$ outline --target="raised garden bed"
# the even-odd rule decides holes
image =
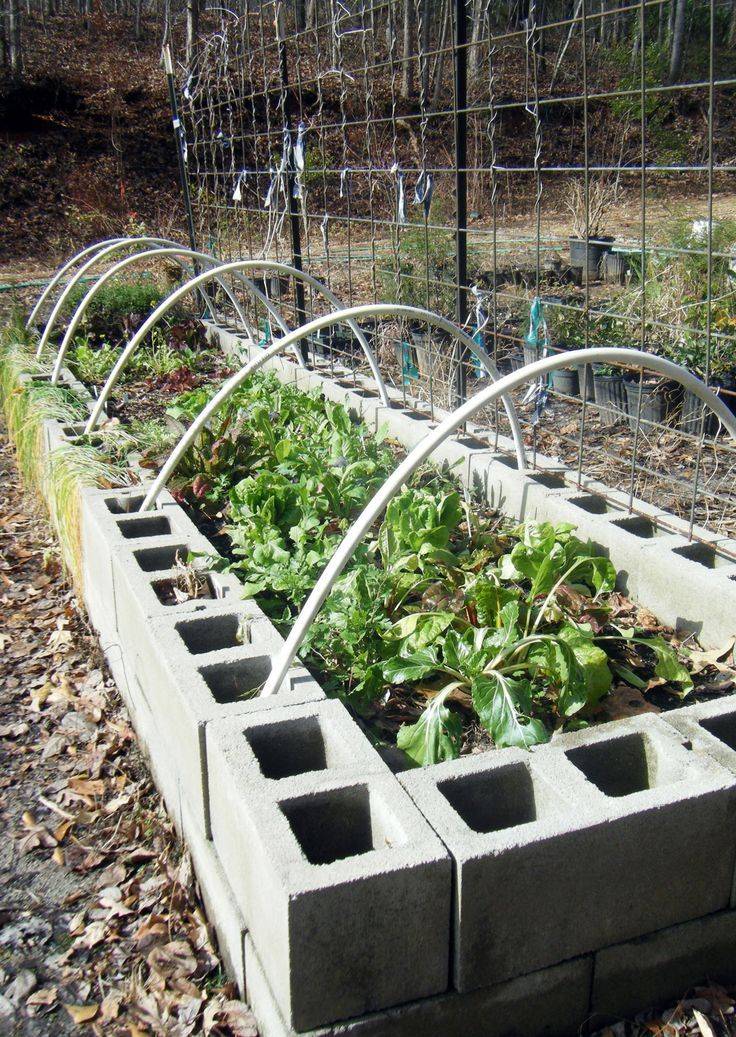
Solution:
[[[502,485],[526,495],[535,484],[554,527],[528,526],[521,537],[498,525],[487,508],[469,517],[448,480],[428,475],[387,524],[354,572],[370,584],[357,622],[348,608],[329,620],[314,655],[345,652],[353,620],[365,636],[366,616],[381,622],[379,659],[367,654],[366,676],[349,670],[349,690],[358,706],[372,666],[380,665],[379,701],[389,682],[403,707],[403,741],[421,744],[416,718],[439,731],[445,764],[393,774],[365,733],[304,669],[294,668],[286,688],[269,701],[255,695],[281,642],[278,628],[338,540],[340,528],[396,456],[318,399],[309,404],[308,438],[296,394],[262,382],[241,426],[212,429],[200,455],[210,470],[189,469],[175,492],[220,529],[226,477],[218,483],[217,456],[230,448],[241,473],[230,555],[215,566],[201,559],[216,553],[168,493],[153,514],[135,516],[140,488],[89,490],[81,494],[81,584],[92,618],[113,653],[113,665],[173,815],[199,854],[200,880],[209,887],[217,923],[265,1033],[301,1032],[348,1019],[347,1032],[571,1032],[592,1010],[601,1020],[615,1014],[638,986],[650,998],[668,995],[671,976],[661,967],[674,945],[690,979],[701,969],[724,975],[733,967],[723,944],[736,929],[730,903],[735,847],[731,832],[736,803],[736,771],[691,737],[689,750],[670,725],[702,708],[676,709],[663,719],[652,713],[690,690],[688,672],[668,649],[654,650],[664,632],[611,590],[612,563],[580,550],[560,527],[564,514],[577,513],[585,541],[593,528],[609,539],[610,555],[655,547],[658,525],[622,513],[594,494],[572,494],[506,468]],[[527,680],[529,708],[516,710],[518,727],[550,730],[585,711],[560,708],[563,688],[591,691],[614,661],[653,688],[627,688],[632,700],[649,695],[645,716],[560,736],[530,752],[507,748],[478,754],[493,735],[483,724],[465,725],[455,744],[471,753],[455,760],[451,716],[462,717],[477,690],[468,682],[434,698],[440,725],[421,708],[447,661],[448,634],[478,629],[478,598],[468,592],[479,573],[496,573],[487,604],[497,651],[511,651],[506,682]],[[555,647],[540,661],[513,651],[512,627],[536,621],[551,587],[532,594],[540,566],[569,549],[580,580],[564,579],[555,592]],[[611,621],[621,627],[649,625],[640,661],[609,656],[601,646]],[[706,587],[726,588],[730,568],[673,552],[675,539],[657,547]],[[710,701],[727,687],[717,666],[697,656],[694,675]],[[406,609],[383,613],[386,574],[407,579]],[[191,553],[206,576],[208,594],[188,594],[178,583]],[[388,674],[437,645],[428,673],[391,683]],[[569,621],[591,627],[581,661],[558,634]],[[376,403],[324,380],[326,390],[380,422]],[[313,441],[339,463],[316,469],[298,492]],[[42,442],[69,444],[78,429],[49,422]],[[457,443],[451,451],[478,473],[482,451]],[[542,672],[560,654],[567,663],[566,681]],[[282,549],[282,586],[274,586],[274,547]],[[307,385],[312,379],[284,361],[283,373]],[[660,848],[678,845],[676,869]],[[369,462],[356,484],[345,474]],[[484,458],[492,479],[504,465]],[[257,600],[242,601],[244,577]],[[537,549],[537,569],[520,567]],[[332,654],[322,674],[336,678]],[[298,420],[280,423],[291,405]],[[553,620],[542,612],[540,632]],[[530,867],[528,887],[517,880]],[[569,680],[577,664],[584,678]]]

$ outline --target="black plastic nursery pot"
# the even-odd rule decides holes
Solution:
[[[580,395],[587,401],[592,402],[595,400],[595,395],[593,371],[591,364],[582,364],[577,367],[580,391]]]
[[[608,283],[622,285],[626,284],[626,277],[629,266],[628,261],[625,255],[619,252],[607,251],[602,258],[601,269],[604,280]]]
[[[592,241],[579,238],[571,235],[569,239],[570,257],[570,265],[583,271],[588,280],[594,280],[599,278],[601,273],[601,265],[603,258],[611,249],[614,238],[601,236]]]
[[[571,366],[550,372],[549,379],[549,383],[553,391],[563,396],[570,396],[574,397],[579,395],[579,383],[578,368],[572,365],[571,350],[567,350],[565,346],[561,345],[556,347],[556,354],[568,356],[570,359]]]
[[[627,400],[623,376],[619,374],[604,374],[605,366],[593,364],[593,372],[594,398],[598,408],[599,419],[604,426],[613,426],[626,416],[627,408]]]
[[[681,430],[693,435],[699,435],[701,430],[701,418],[704,414],[703,429],[703,435],[712,438],[718,434],[722,427],[716,415],[702,403],[700,399],[688,390],[684,390],[679,425]],[[711,383],[711,387],[720,397],[732,413],[736,414],[736,375],[732,374],[727,375]]]
[[[496,363],[500,374],[505,375],[518,370],[524,366],[524,354],[521,348],[514,348],[503,352],[499,351],[498,357]]]
[[[638,376],[624,380],[624,385],[628,410],[630,428],[635,432],[637,424],[637,416],[644,423],[663,423],[675,399],[677,388],[673,383],[662,382],[658,379],[645,379],[640,383]]]
[[[410,327],[410,332],[418,369],[420,376],[428,378],[431,373],[431,338],[430,333],[426,327],[422,325]]]
[[[579,374],[577,368],[571,367],[572,368],[561,369],[551,372],[551,384],[554,391],[564,396],[579,396],[580,392]]]
[[[542,347],[529,345],[526,342],[523,347],[523,364],[527,365],[535,362],[542,358],[543,351]]]

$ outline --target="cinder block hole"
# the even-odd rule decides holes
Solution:
[[[682,767],[668,759],[650,738],[640,732],[568,750],[565,755],[582,773],[608,797],[621,797],[672,783],[681,779],[683,775]]]
[[[143,515],[138,518],[119,520],[118,526],[123,537],[129,539],[170,534],[171,529],[168,517],[157,513]]]
[[[226,662],[217,663],[201,668],[199,672],[217,702],[223,704],[254,697],[265,682],[271,671],[271,660],[268,655]]]
[[[725,744],[731,749],[736,750],[736,713],[733,713],[700,720],[700,724],[703,728]]]
[[[708,569],[730,568],[734,566],[736,562],[720,554],[712,547],[706,544],[695,542],[682,547],[674,548],[673,552],[685,558],[692,560]]]
[[[570,499],[569,503],[591,514],[608,514],[615,510],[601,497],[593,494]]]
[[[276,780],[302,773],[325,770],[346,763],[345,754],[337,737],[315,716],[284,721],[279,723],[268,723],[245,730],[244,735],[259,764],[263,777]]]
[[[199,583],[196,594],[191,593],[188,598],[182,599],[181,594],[190,593],[172,577],[153,581],[151,586],[159,601],[166,606],[174,606],[201,599],[210,600],[218,597],[213,586],[211,579],[207,576]]]
[[[615,526],[631,533],[638,538],[649,539],[662,535],[661,530],[650,520],[642,517],[632,516],[632,517],[615,520],[611,524]]]
[[[332,790],[285,802],[279,804],[306,859],[314,865],[329,864],[339,860],[394,846],[402,840],[396,825],[383,804],[377,797],[371,795],[367,786],[356,786],[343,789]]]
[[[527,767],[522,763],[446,780],[438,784],[438,789],[469,828],[480,833],[489,833],[525,824],[536,820],[538,815],[532,779]]]
[[[502,464],[506,467],[515,471],[519,471],[517,460],[509,456],[503,455],[498,455],[493,458],[494,463]]]
[[[404,412],[405,415],[413,420],[417,421],[428,422],[431,420],[429,414],[419,412],[414,410],[406,409]]]
[[[241,625],[241,618],[238,614],[211,616],[191,621],[183,621],[175,625],[177,632],[190,652],[195,655],[237,646],[242,643],[238,636]]]
[[[534,472],[529,474],[529,478],[547,488],[554,489],[560,489],[566,486],[564,478],[558,475],[551,473]]]
[[[111,513],[116,514],[125,514],[138,511],[145,498],[143,494],[121,497],[110,497],[105,499],[106,506]]]
[[[152,572],[170,569],[176,564],[177,560],[186,560],[188,553],[188,547],[184,544],[175,544],[177,545],[142,549],[133,552],[134,557],[140,568],[145,572]]]

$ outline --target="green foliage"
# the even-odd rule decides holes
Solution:
[[[120,355],[120,349],[112,346],[104,341],[98,348],[92,346],[89,335],[83,335],[76,338],[66,357],[67,365],[76,378],[89,385],[100,385],[104,384]]]
[[[44,421],[53,419],[64,425],[74,424],[87,417],[86,407],[73,390],[65,386],[52,386],[45,371],[34,357],[26,336],[5,331],[0,344],[0,396],[9,432],[14,444],[18,466],[25,483],[45,499],[60,539],[65,562],[74,577],[78,579],[81,556],[78,509],[79,489],[83,486],[107,486],[125,484],[126,471],[108,456],[106,451],[91,443],[58,447],[43,462],[42,437]]]
[[[84,328],[90,335],[110,340],[129,333],[137,328],[150,313],[163,299],[165,294],[152,278],[144,276],[132,281],[111,281],[103,285],[93,297],[83,319]],[[67,307],[71,312],[75,309],[89,289],[89,285],[77,285],[67,300]]]
[[[359,712],[384,724],[384,704],[397,697],[404,705],[401,724],[388,727],[413,764],[422,765],[459,756],[470,730],[483,731],[495,745],[528,747],[548,739],[552,730],[575,721],[611,690],[612,674],[635,685],[664,681],[686,694],[691,686],[690,675],[667,641],[617,627],[607,600],[617,576],[609,560],[594,554],[568,524],[530,523],[504,530],[487,516],[477,515],[446,479],[425,472],[391,501],[382,520],[338,581],[308,633],[301,655],[331,693],[343,697]],[[187,455],[172,486],[177,497],[223,523],[232,543],[229,560],[218,563],[240,575],[248,595],[255,595],[277,624],[289,626],[349,527],[395,466],[393,452],[352,421],[343,407],[265,376],[254,377],[223,406]],[[211,396],[214,386],[205,386],[180,395],[169,409],[169,417],[189,423]],[[165,430],[159,425],[135,430],[137,438],[149,437],[149,460],[157,468],[165,445]]]

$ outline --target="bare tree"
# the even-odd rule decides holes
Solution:
[[[687,0],[677,0],[672,37],[672,42],[669,75],[669,82],[674,83],[678,78],[680,74],[682,66],[684,46],[685,24],[685,17]]]
[[[191,69],[196,57],[197,40],[199,31],[200,0],[187,0],[186,11],[186,47],[185,58],[187,67]]]
[[[403,25],[403,41],[401,94],[402,98],[407,99],[411,96],[413,85],[413,26],[414,20],[413,13],[414,9],[413,0],[404,0]]]
[[[21,29],[21,12],[19,0],[8,0],[7,17],[7,40],[9,65],[12,72],[18,76],[23,70],[23,59]]]

